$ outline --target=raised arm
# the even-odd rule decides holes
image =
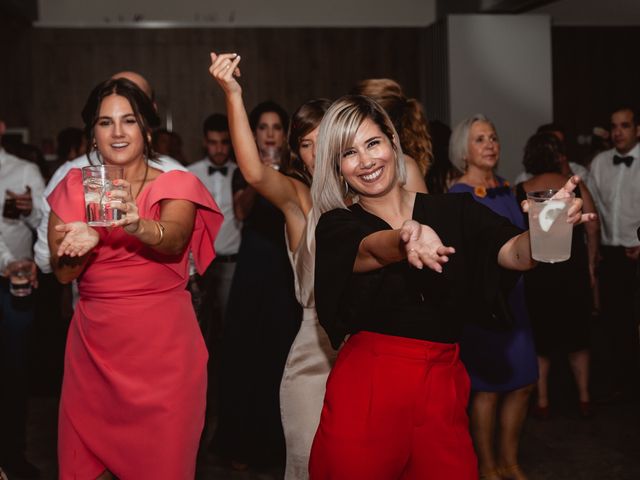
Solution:
[[[306,222],[306,215],[310,207],[309,203],[304,201],[304,192],[300,195],[300,185],[296,185],[296,181],[280,173],[262,162],[251,130],[242,96],[242,88],[235,78],[241,76],[238,67],[240,60],[240,56],[236,54],[219,54],[211,53],[211,65],[208,71],[224,91],[231,138],[237,163],[245,179],[254,189],[285,214],[291,247],[296,247]],[[239,193],[238,204],[241,209],[240,214],[246,214],[243,203],[245,192]]]

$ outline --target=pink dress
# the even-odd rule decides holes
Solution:
[[[159,219],[161,201],[165,199],[185,199],[198,206],[190,246],[181,256],[160,255],[120,229],[97,228],[100,241],[79,280],[80,295],[68,334],[62,395],[59,416],[59,446],[60,479],[93,480],[106,469],[122,480],[167,479],[194,479],[197,448],[204,421],[207,353],[186,288],[188,277],[188,251],[192,252],[198,271],[202,273],[215,256],[213,242],[222,222],[222,216],[210,194],[195,176],[187,172],[171,171],[160,175],[143,189],[136,201],[142,218]],[[72,170],[48,198],[52,209],[65,223],[86,220],[80,170]]]

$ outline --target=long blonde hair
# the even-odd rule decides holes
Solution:
[[[390,141],[396,155],[396,176],[400,185],[405,185],[407,175],[401,147],[398,140],[398,135],[389,117],[383,108],[369,97],[358,95],[347,95],[335,101],[327,111],[320,123],[317,144],[315,168],[311,190],[311,194],[314,206],[320,214],[338,208],[346,208],[345,199],[356,194],[348,187],[340,171],[342,153],[351,146],[357,131],[361,124],[367,119],[373,121]]]

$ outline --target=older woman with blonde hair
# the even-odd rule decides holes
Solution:
[[[476,479],[478,474],[466,413],[469,385],[468,375],[458,357],[458,343],[464,321],[476,315],[492,313],[501,293],[501,286],[508,285],[514,275],[509,270],[527,270],[536,264],[531,258],[529,235],[465,195],[427,195],[402,189],[406,176],[402,151],[395,128],[385,111],[369,97],[355,95],[341,98],[330,107],[320,125],[315,173],[311,193],[314,207],[321,213],[316,232],[315,297],[319,320],[336,348],[349,336],[342,347],[328,380],[323,410],[311,453],[310,473],[313,480],[380,479]],[[568,214],[572,223],[582,222],[581,201],[576,199]],[[563,188],[563,195],[576,187],[571,180]],[[347,208],[344,193],[358,201]]]
[[[508,305],[513,321],[510,328],[500,331],[473,324],[467,325],[461,338],[461,357],[471,377],[472,395],[470,414],[471,430],[482,476],[489,479],[510,478],[521,480],[526,478],[519,466],[517,458],[520,434],[525,417],[530,394],[538,378],[537,360],[533,338],[525,303],[523,282],[520,277],[507,296]],[[484,205],[522,229],[526,228],[520,207],[507,182],[495,173],[500,153],[500,142],[493,123],[484,115],[476,114],[459,123],[454,129],[450,141],[450,159],[464,173],[450,189],[452,193],[470,193],[475,201]],[[493,445],[497,425],[501,426],[498,436],[499,452],[497,456]],[[475,282],[472,289],[483,289],[482,282]]]

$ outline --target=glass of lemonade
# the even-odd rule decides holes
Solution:
[[[571,255],[571,248],[573,225],[567,222],[567,213],[575,196],[573,192],[565,198],[555,198],[558,190],[546,190],[530,192],[526,195],[529,203],[529,210],[528,214],[532,257],[539,262],[554,263],[568,260]]]
[[[83,167],[82,171],[84,194],[87,217],[87,224],[91,226],[100,226],[104,227],[112,225],[124,215],[121,211],[113,207],[112,203],[116,203],[106,194],[110,191],[123,188],[122,187],[113,185],[113,180],[124,178],[124,171],[123,167],[103,165],[91,166]]]

